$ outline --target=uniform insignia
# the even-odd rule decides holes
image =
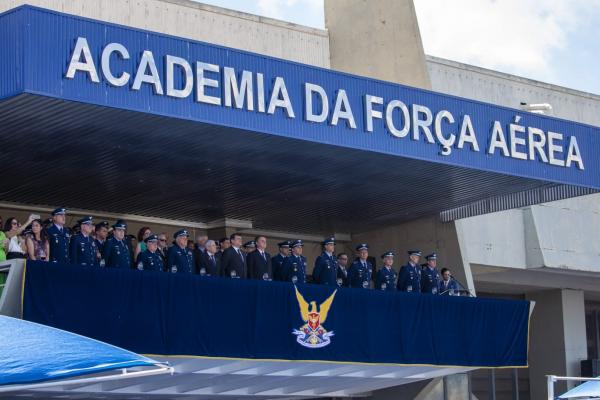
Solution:
[[[293,329],[292,334],[296,335],[296,341],[301,345],[308,348],[321,348],[326,346],[331,343],[331,338],[335,333],[332,331],[328,332],[322,324],[326,321],[328,314],[336,293],[337,289],[319,306],[319,310],[317,312],[317,305],[315,301],[307,302],[294,285],[296,296],[300,310],[301,317],[305,324],[298,329]]]

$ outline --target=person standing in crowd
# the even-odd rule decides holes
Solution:
[[[418,250],[408,250],[409,262],[405,265],[401,267],[397,285],[397,289],[400,291],[412,293],[419,293],[421,290],[421,271],[419,265],[419,261],[422,253]]]
[[[134,255],[133,259],[137,259],[138,255],[146,250],[146,244],[145,239],[149,237],[152,233],[151,229],[148,227],[143,227],[139,229],[137,236],[137,244],[135,247]]]
[[[278,242],[279,252],[277,255],[273,257],[271,261],[272,265],[273,279],[279,281],[283,279],[281,277],[282,273],[282,266],[285,258],[289,256],[290,252],[290,248],[291,244],[290,241],[284,241],[279,243]]]
[[[94,239],[96,246],[98,263],[100,266],[104,266],[104,250],[108,234],[109,223],[107,221],[103,221],[95,225],[95,239]]]
[[[422,268],[421,281],[421,292],[431,294],[438,294],[439,287],[441,278],[439,273],[436,267],[437,263],[437,255],[435,252],[426,256],[427,264]]]
[[[231,247],[231,244],[230,239],[225,237],[220,239],[219,244],[221,254],[225,252],[225,250],[226,250]]]
[[[459,295],[459,287],[456,281],[452,278],[451,271],[447,268],[442,268],[441,273],[442,278],[438,290],[439,294],[444,296],[455,295]]]
[[[255,241],[249,241],[244,244],[242,249],[245,254],[247,255],[255,251],[256,249],[256,245]]]
[[[26,239],[26,244],[28,257],[30,260],[47,261],[49,252],[49,244],[46,232],[43,228],[41,219],[34,219],[31,224],[31,233]]]
[[[167,267],[170,272],[175,273],[180,273],[191,274],[195,272],[195,264],[194,260],[193,249],[188,248],[187,245],[189,236],[189,232],[185,229],[181,229],[174,233],[175,244],[169,248],[167,255]]]
[[[347,267],[349,258],[347,253],[339,253],[337,256],[338,267],[337,270],[337,280],[336,282],[339,287],[348,287],[349,283],[348,278],[348,271]]]
[[[29,225],[35,218],[36,216],[32,214],[29,217],[25,225],[21,225],[15,217],[11,217],[7,219],[4,228],[5,235],[8,240],[8,251],[6,254],[6,259],[21,259],[26,257],[26,247],[25,240],[22,234]]]
[[[247,254],[247,261],[248,275],[250,279],[258,279],[267,281],[271,281],[273,279],[272,270],[272,265],[271,256],[266,252],[267,240],[265,236],[260,235],[255,238],[254,242],[256,246],[256,250]]]
[[[61,207],[56,209],[51,213],[52,219],[52,225],[47,228],[47,232],[49,241],[49,246],[50,250],[49,259],[52,262],[65,263],[69,263],[69,248],[70,234],[64,226],[65,222],[66,209]]]
[[[282,280],[294,283],[306,283],[306,273],[307,263],[306,258],[302,255],[303,251],[303,244],[302,240],[294,240],[291,245],[291,250],[292,254],[284,260],[282,267]]]
[[[145,250],[137,256],[136,262],[138,270],[149,271],[164,271],[164,265],[161,257],[158,253],[158,235],[154,234],[151,234],[144,239],[145,245]]]
[[[163,261],[163,265],[166,269],[167,261],[168,242],[166,233],[163,232],[158,235],[158,247],[157,251]]]
[[[235,233],[230,236],[231,246],[223,252],[221,266],[222,264],[221,273],[226,277],[246,279],[247,275],[246,258],[245,253],[241,250],[242,244],[242,235]]]
[[[334,255],[335,245],[335,237],[331,237],[326,239],[322,242],[323,252],[316,258],[313,273],[313,282],[318,284],[334,286],[337,284],[338,263]]]
[[[369,246],[365,242],[356,246],[356,250],[358,254],[358,259],[353,262],[349,270],[348,274],[349,286],[355,288],[369,288],[370,282],[372,278],[372,264],[368,260],[369,255],[368,252]]]
[[[216,277],[220,276],[220,257],[218,257],[217,243],[213,240],[207,240],[204,245],[205,249],[201,256],[203,259],[202,263],[200,263],[200,267],[199,274],[205,276],[212,276]]]
[[[130,251],[125,241],[126,223],[120,219],[119,221],[112,225],[113,231],[113,237],[109,238],[106,243],[104,253],[105,266],[107,267],[129,269],[131,266]]]
[[[196,273],[200,273],[202,268],[206,270],[207,266],[205,263],[206,243],[209,238],[205,235],[196,235],[196,241],[194,249],[195,269]]]
[[[8,243],[9,241],[6,236],[5,232],[0,230],[0,261],[6,261],[6,252],[8,247]],[[3,222],[1,216],[0,219],[0,229],[2,228]]]
[[[387,291],[396,291],[396,284],[397,274],[393,268],[393,264],[395,253],[390,251],[384,253],[381,257],[383,260],[383,267],[379,269],[377,273],[377,277],[375,287],[377,289]]]
[[[93,228],[92,216],[88,216],[77,220],[80,227],[80,232],[72,237],[70,243],[70,262],[73,264],[77,264],[85,266],[93,266],[98,265],[97,256],[98,252],[95,241],[91,235]]]

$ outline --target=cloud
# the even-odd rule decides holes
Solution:
[[[539,79],[554,79],[556,72],[553,67],[552,52],[566,49],[569,33],[576,29],[582,24],[592,23],[587,18],[593,8],[600,6],[600,0],[547,0],[543,1],[529,0],[457,0],[450,2],[442,0],[414,0],[425,50],[428,54],[494,69],[535,76]]]

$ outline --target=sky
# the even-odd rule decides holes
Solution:
[[[504,72],[600,95],[600,0],[452,0],[414,0],[425,53],[430,55]],[[269,17],[318,28],[324,28],[323,0],[201,0],[200,2]]]

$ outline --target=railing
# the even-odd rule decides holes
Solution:
[[[547,380],[548,400],[555,400],[554,391],[554,383],[558,381],[576,381],[580,382],[591,381],[600,381],[600,378],[580,377],[567,377],[551,375],[547,375]]]

